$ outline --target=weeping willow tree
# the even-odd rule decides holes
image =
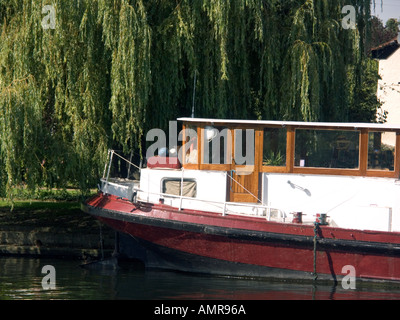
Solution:
[[[52,0],[55,15],[53,28],[43,28],[43,21],[48,13],[42,11],[48,1],[1,0],[0,8],[0,193],[9,194],[14,187],[23,184],[32,189],[41,186],[65,188],[69,183],[84,189],[94,185],[102,171],[107,148],[142,151],[144,133],[155,127],[166,129],[169,121],[181,116],[190,116],[194,104],[196,117],[271,119],[327,121],[352,121],[354,114],[368,122],[374,119],[373,112],[360,114],[355,111],[366,99],[362,91],[366,76],[371,76],[375,69],[362,67],[371,65],[364,53],[370,7],[369,0],[202,0]],[[342,7],[352,4],[357,12],[357,29],[344,29],[341,24],[343,18]],[[193,102],[192,95],[196,88],[196,95]]]
[[[83,2],[58,1],[53,4],[56,9],[56,28],[45,30],[42,25],[43,18],[42,9],[46,3],[38,1],[3,1],[1,9],[2,17],[0,48],[0,80],[1,154],[4,165],[3,183],[8,191],[23,182],[32,188],[36,186],[63,187],[70,183],[86,188],[93,182],[91,177],[99,174],[99,162],[104,159],[104,151],[108,148],[111,121],[109,108],[110,92],[109,70],[110,58],[104,51],[102,26],[97,22],[98,14],[95,3]]]

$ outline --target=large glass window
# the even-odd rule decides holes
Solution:
[[[240,165],[244,165],[253,166],[255,161],[255,130],[251,129],[234,129],[234,158],[235,164]]]
[[[214,126],[216,127],[206,126],[202,131],[202,139],[203,143],[202,156],[203,157],[202,162],[204,164],[231,164],[232,160],[231,154],[232,140],[232,135],[230,130],[226,127]]]
[[[284,128],[264,128],[263,153],[263,166],[286,166],[286,154],[287,134],[287,130]]]
[[[360,131],[354,131],[320,130],[314,130],[298,129],[296,131],[295,146],[295,166],[300,167],[333,168],[354,169],[359,167],[359,151]]]
[[[369,132],[368,155],[368,169],[379,170],[394,171],[394,158],[396,138],[396,133],[392,132]]]
[[[185,131],[185,140],[186,138],[185,147],[185,163],[188,164],[197,164],[198,162],[198,145],[197,132],[197,128],[193,126],[186,126]]]

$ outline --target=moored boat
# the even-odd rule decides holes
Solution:
[[[109,161],[106,166],[98,194],[83,203],[82,209],[120,232],[132,236],[146,251],[144,258],[146,267],[231,276],[262,277],[309,280],[317,279],[337,281],[352,272],[357,279],[380,281],[400,281],[400,125],[356,123],[324,123],[181,118],[182,130],[179,136],[181,147],[170,138],[169,152],[164,151],[161,144],[152,146],[159,154],[148,153],[146,166],[138,166],[137,180],[131,179],[131,169],[134,164],[114,151],[109,151]],[[129,166],[127,179],[112,177],[112,159],[124,160]]]

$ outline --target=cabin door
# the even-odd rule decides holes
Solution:
[[[232,161],[231,170],[228,174],[228,182],[230,193],[230,202],[242,202],[257,203],[259,198],[258,190],[259,176],[259,166],[258,162],[259,154],[259,148],[261,135],[259,131],[252,129],[247,129],[237,128],[232,130],[233,143],[232,152]]]

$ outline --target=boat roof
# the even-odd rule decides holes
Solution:
[[[262,126],[281,126],[283,127],[288,126],[309,128],[344,129],[352,130],[363,129],[370,129],[382,131],[400,131],[400,123],[390,124],[392,123],[356,123],[334,122],[311,122],[289,121],[260,120],[250,120],[228,119],[218,119],[196,118],[183,117],[176,120],[188,123],[202,123],[207,124],[230,125],[239,125]]]

